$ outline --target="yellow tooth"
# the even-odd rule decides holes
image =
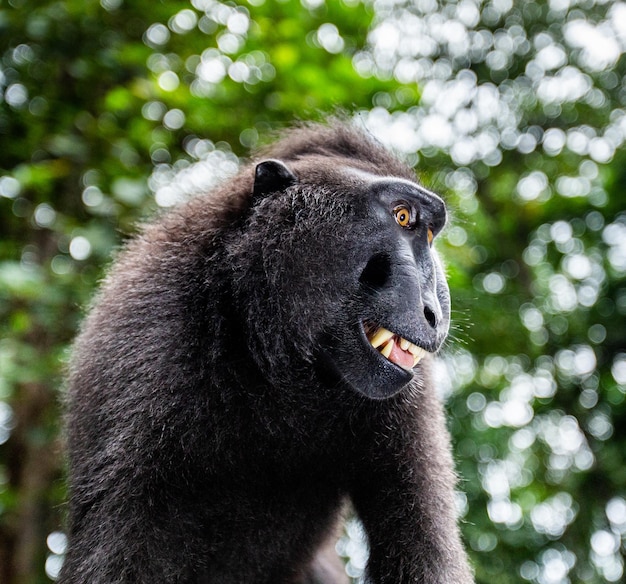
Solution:
[[[375,348],[379,347],[393,337],[394,333],[382,327],[380,327],[375,333],[370,340],[371,345]]]
[[[411,344],[409,341],[403,338],[401,338],[400,341],[400,345],[401,349],[405,351],[409,349],[409,347]]]
[[[409,343],[408,351],[414,356],[421,356],[422,349],[418,347],[414,344],[413,343]]]
[[[389,358],[391,352],[393,347],[394,343],[393,339],[389,339],[386,345],[382,348],[381,353],[384,357]]]
[[[427,351],[413,344],[409,347],[409,352],[413,355],[414,361],[413,367],[415,367],[420,360],[427,354]]]

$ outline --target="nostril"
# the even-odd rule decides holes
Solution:
[[[389,257],[385,254],[376,254],[371,257],[360,276],[359,280],[362,285],[374,289],[382,288],[386,285],[391,275],[391,262]]]
[[[435,314],[431,308],[427,306],[425,306],[424,311],[424,315],[427,321],[432,328],[436,328],[437,324],[438,324],[436,315]]]

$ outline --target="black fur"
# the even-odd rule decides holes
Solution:
[[[362,321],[374,321],[432,352],[438,349],[448,329],[449,299],[440,265],[428,241],[428,228],[436,234],[445,220],[443,201],[415,184],[413,173],[366,135],[344,124],[296,128],[264,153],[260,166],[251,165],[219,190],[185,204],[147,228],[120,253],[77,339],[70,371],[67,420],[70,467],[69,548],[60,579],[62,583],[334,584],[345,581],[330,548],[346,501],[350,500],[365,525],[371,550],[368,573],[369,583],[469,584],[473,581],[456,527],[453,494],[455,480],[443,412],[431,385],[429,355],[419,363],[412,374],[387,361],[365,341]],[[397,224],[390,209],[399,201],[408,201],[417,217],[409,230]]]

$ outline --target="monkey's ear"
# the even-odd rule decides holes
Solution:
[[[270,193],[280,191],[296,183],[298,179],[283,162],[273,159],[269,159],[259,163],[256,167],[255,172],[255,178],[253,192],[253,199],[257,200]]]

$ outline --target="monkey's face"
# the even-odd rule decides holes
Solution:
[[[440,348],[448,333],[450,307],[449,292],[441,264],[433,247],[433,241],[446,222],[445,205],[439,197],[408,181],[363,177],[366,182],[355,215],[357,226],[349,244],[352,250],[350,291],[345,291],[352,301],[346,304],[346,321],[339,331],[335,327],[325,341],[325,360],[347,384],[371,398],[381,399],[396,394],[411,380],[422,359]]]
[[[256,285],[248,297],[256,299],[249,308],[249,320],[254,319],[253,312],[267,314],[259,326],[251,325],[251,348],[257,361],[276,379],[275,368],[288,367],[293,371],[312,369],[328,383],[341,383],[371,398],[382,399],[394,395],[410,382],[421,359],[439,349],[447,334],[449,326],[449,290],[432,242],[446,222],[445,205],[439,197],[412,182],[400,179],[376,177],[360,171],[345,169],[345,182],[336,181],[320,185],[303,177],[299,180],[285,167],[274,161],[262,170],[274,190],[253,212],[248,229],[264,235],[248,253],[256,256]],[[263,185],[255,188],[255,194],[262,194]]]

